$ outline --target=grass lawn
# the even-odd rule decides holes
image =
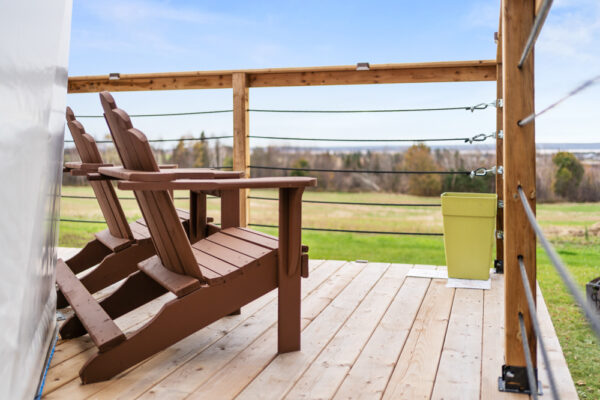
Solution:
[[[600,345],[569,296],[542,249],[538,249],[538,279],[579,394],[581,399],[600,399]],[[441,237],[431,237],[334,233],[304,231],[302,241],[310,247],[310,256],[314,259],[368,260],[374,262],[390,262],[441,265],[445,264],[443,241]],[[600,237],[593,234],[585,235],[585,230],[600,222],[600,203],[582,204],[561,203],[538,205],[538,219],[582,289],[586,282],[600,275]],[[440,207],[392,207],[303,204],[303,226],[349,229],[418,232],[442,232],[442,226]],[[335,201],[397,203],[440,203],[438,198],[421,198],[405,195],[373,193],[325,193],[310,191],[305,194],[304,199]],[[59,245],[69,247],[81,247],[91,238],[93,233],[106,227],[102,224],[86,224],[61,221]],[[73,219],[102,220],[102,216],[95,200],[77,199],[61,199],[61,217]],[[265,200],[251,200],[251,222],[262,224],[277,224],[277,202]],[[126,215],[131,219],[140,218],[140,213],[134,200],[122,200]],[[63,194],[93,196],[90,187],[63,187]],[[208,200],[208,213],[219,221],[219,200]],[[266,190],[252,190],[252,196],[277,197],[277,192]],[[177,200],[176,206],[187,209],[186,200]],[[118,192],[120,197],[131,197],[131,192]],[[275,229],[261,229],[266,232],[276,235]],[[183,191],[174,196],[187,196]]]

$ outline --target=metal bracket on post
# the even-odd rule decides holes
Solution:
[[[498,108],[502,108],[503,106],[503,99],[497,99],[496,102],[496,107]]]
[[[503,130],[498,130],[495,135],[496,139],[503,139],[504,137]]]
[[[498,391],[525,394],[531,394],[531,390],[528,379],[526,367],[522,367],[503,365],[502,368],[502,376],[498,378]],[[538,395],[542,395],[541,382],[538,381]],[[536,382],[537,380],[538,372],[537,368],[534,370]]]
[[[503,274],[504,272],[504,267],[503,260],[498,259],[494,259],[494,267],[497,274]],[[496,234],[496,238],[499,240],[503,240],[503,231],[497,229]],[[498,208],[501,209],[505,206],[503,200],[498,200]]]
[[[470,172],[470,177],[473,178],[476,176],[486,176],[488,173],[498,175],[502,175],[504,171],[504,170],[503,166],[494,166],[489,169],[487,169],[484,167],[477,168],[477,169]]]
[[[495,272],[498,274],[503,274],[504,272],[504,267],[503,260],[496,259],[494,260],[494,264]]]

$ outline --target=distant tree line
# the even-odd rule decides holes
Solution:
[[[463,156],[457,150],[439,149],[434,151],[422,144],[412,146],[403,152],[370,151],[340,152],[327,151],[322,152],[300,149],[293,149],[277,147],[255,148],[252,153],[252,164],[262,166],[277,166],[297,168],[361,170],[414,171],[470,171],[482,166],[490,167],[495,157],[481,153],[469,153]],[[496,190],[493,176],[471,178],[467,175],[411,174],[344,173],[291,171],[298,175],[310,175],[318,178],[318,190],[359,192],[366,191],[377,191],[407,193],[423,196],[436,196],[446,191],[489,192]],[[252,170],[252,176],[286,175],[286,171],[261,170]]]
[[[301,169],[416,171],[470,171],[482,167],[489,168],[495,164],[495,154],[476,151],[460,151],[453,149],[432,149],[423,144],[416,144],[401,152],[365,150],[361,151],[316,151],[311,149],[273,146],[254,148],[251,155],[251,165],[293,168],[298,169],[294,171],[282,171],[262,169],[253,169],[250,174],[255,177],[294,175],[299,176],[308,175],[318,177],[318,191],[362,192],[367,191],[406,193],[421,196],[437,196],[446,191],[471,192],[495,192],[495,177],[491,174],[472,178],[464,174],[401,174],[345,173],[305,171]],[[539,202],[570,201],[600,201],[600,168],[598,164],[583,164],[573,153],[559,152],[553,155],[537,155],[537,198]],[[203,131],[196,140],[186,140],[192,136],[183,137],[173,149],[153,148],[157,160],[163,164],[176,164],[180,167],[231,167],[233,150],[230,145],[224,145],[218,140],[207,140]],[[99,145],[105,162],[120,164],[115,148],[111,145]],[[65,175],[63,181],[65,185],[85,185],[85,179]],[[65,161],[75,161],[79,159],[75,148],[67,148],[65,152]]]
[[[573,153],[562,151],[551,155],[537,155],[537,162],[536,178],[537,186],[537,196],[539,201],[544,202],[570,201],[577,202],[596,202],[600,201],[600,163],[592,160],[584,162],[578,159]]]

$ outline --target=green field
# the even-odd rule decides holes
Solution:
[[[589,329],[542,250],[538,248],[538,280],[549,309],[572,375],[581,399],[600,399],[600,345]],[[315,232],[304,231],[303,242],[309,246],[311,259],[366,260],[370,261],[445,265],[443,242],[440,237],[428,237]],[[539,221],[573,275],[582,288],[590,280],[600,275],[600,203],[575,204],[562,203],[538,205],[537,213]],[[369,230],[417,232],[442,232],[442,221],[439,207],[394,207],[303,204],[303,225],[310,227]],[[439,199],[384,193],[338,193],[306,192],[304,199],[334,201],[396,203],[438,203]],[[104,224],[89,224],[61,222],[59,245],[67,247],[81,247],[91,238],[93,233],[104,228]],[[97,220],[103,219],[95,200],[77,199],[62,199],[61,204],[61,218]],[[251,200],[251,223],[277,224],[277,201]],[[122,200],[127,217],[133,219],[141,217],[136,201]],[[92,190],[87,187],[63,187],[63,194],[93,196]],[[209,214],[219,221],[219,200],[208,199]],[[276,191],[252,191],[252,196],[277,197]],[[186,200],[176,200],[176,206],[187,209]],[[119,192],[120,197],[131,197],[131,192]],[[276,234],[274,229],[264,229],[267,233]],[[174,196],[187,196],[183,191]]]

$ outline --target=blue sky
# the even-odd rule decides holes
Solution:
[[[95,75],[93,74],[311,66],[354,64],[358,62],[383,63],[491,59],[497,54],[492,35],[498,28],[499,1],[323,1],[208,1],[74,0],[69,75]],[[256,135],[341,137],[402,138],[471,136],[478,133],[489,133],[495,129],[495,110],[490,109],[473,113],[465,111],[400,114],[323,115],[251,114],[250,133]],[[468,83],[366,85],[287,88],[257,88],[250,91],[250,108],[340,109],[403,108],[471,105],[495,99],[495,82]],[[538,42],[536,57],[536,89],[538,110],[551,103],[582,81],[600,73],[600,2],[596,0],[556,0]],[[600,84],[537,120],[538,142],[597,142],[600,127]],[[232,93],[230,89],[117,93],[115,97],[120,107],[131,113],[173,112],[231,108]],[[135,119],[134,124],[152,138],[172,138],[205,130],[210,135],[232,134],[232,114],[218,114],[164,119]],[[67,100],[77,114],[99,114],[100,110],[97,94],[71,94]],[[88,130],[98,138],[108,132],[101,120],[84,120]],[[251,145],[266,145],[269,141],[253,140]]]

